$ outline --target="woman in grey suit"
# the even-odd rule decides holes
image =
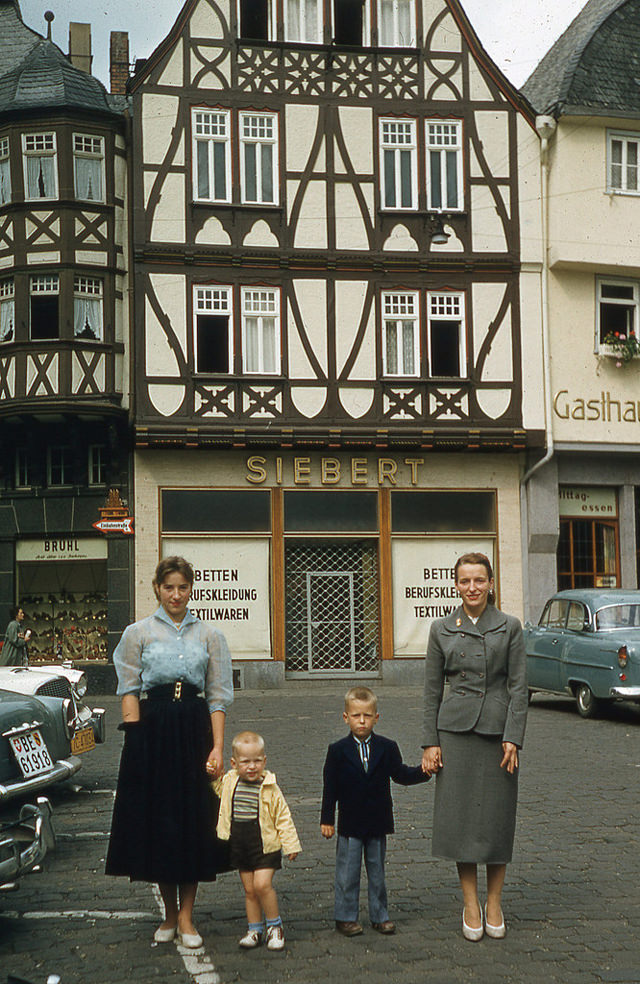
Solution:
[[[450,615],[432,623],[426,658],[425,689],[425,724],[422,767],[427,775],[437,774],[434,810],[432,854],[456,860],[464,902],[462,928],[464,937],[475,942],[486,934],[501,939],[506,933],[501,901],[507,863],[511,860],[517,809],[518,749],[522,746],[527,714],[526,658],[521,626],[517,618],[504,614],[495,608],[493,573],[489,559],[481,553],[468,553],[459,558],[455,566],[455,584],[463,603]],[[478,898],[477,864],[487,865],[487,899],[483,914]],[[449,689],[443,697],[445,682]]]

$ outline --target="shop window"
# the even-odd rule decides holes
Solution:
[[[57,274],[32,276],[30,282],[30,336],[32,340],[50,340],[59,338],[59,280]]]
[[[10,342],[15,340],[15,296],[14,279],[11,277],[0,280],[0,342]]]
[[[333,0],[333,39],[336,44],[359,46],[365,43],[364,34],[365,23],[364,18],[364,0]]]
[[[607,344],[606,340],[608,336],[618,336],[622,338],[626,338],[637,333],[638,319],[639,285],[635,282],[599,280],[597,284],[598,298],[596,351],[607,351]]]
[[[88,457],[88,473],[90,485],[104,485],[106,480],[106,447],[103,445],[90,445]]]
[[[231,202],[231,161],[230,140],[231,126],[229,110],[207,111],[195,108],[192,112],[193,151],[193,193],[195,201]]]
[[[315,43],[322,41],[322,0],[284,0],[285,6],[285,36],[288,41]]]
[[[259,490],[163,489],[161,494],[162,510],[162,533],[254,533],[271,531],[271,511],[269,490]]]
[[[636,543],[637,576],[637,586],[640,587],[640,487],[636,486],[635,491],[635,521]]]
[[[417,209],[417,157],[416,120],[380,119],[380,163],[382,179],[382,207],[386,209]]]
[[[25,187],[25,196],[26,200],[55,199],[58,195],[57,157],[55,133],[23,134],[22,138],[24,165]]]
[[[466,374],[465,302],[464,293],[427,293],[427,324],[429,375],[433,377],[460,377]]]
[[[272,0],[239,0],[240,16],[240,36],[244,39],[269,41],[272,36]]]
[[[68,486],[73,484],[73,450],[70,446],[54,445],[48,449],[48,486],[53,487]]]
[[[427,160],[427,186],[428,208],[434,210],[459,211],[463,209],[462,176],[462,121],[426,120],[425,125]]]
[[[392,532],[399,533],[494,533],[496,528],[496,512],[495,493],[491,491],[460,491],[443,490],[439,491],[392,491],[391,496],[392,520]]]
[[[99,341],[103,339],[103,283],[102,279],[83,276],[74,276],[74,336],[79,339]]]
[[[197,373],[230,373],[233,361],[232,298],[232,287],[194,287],[194,339],[195,369]]]
[[[11,178],[9,137],[4,137],[0,139],[0,205],[3,205],[11,201]]]
[[[378,0],[378,20],[379,42],[381,46],[403,47],[416,45],[415,10],[416,0]]]
[[[297,532],[334,533],[376,533],[378,529],[378,518],[377,514],[378,496],[376,491],[365,491],[305,490],[305,491],[284,491],[284,528],[287,533]]]
[[[28,448],[16,448],[15,467],[15,486],[17,489],[30,488],[32,484],[30,461]]]
[[[383,338],[382,343],[383,375],[417,376],[419,372],[419,349],[418,340],[419,296],[417,292],[406,293],[382,292],[382,326]]]
[[[240,112],[239,116],[240,150],[241,198],[243,203],[256,204],[278,204],[278,120],[275,114],[257,114]]]
[[[278,289],[250,288],[242,288],[242,325],[243,369],[244,373],[276,374],[280,372],[280,293]]]
[[[585,519],[561,519],[559,543],[557,553],[558,590],[574,588],[596,587],[600,588],[615,587],[619,585],[618,544],[618,525],[616,521],[608,521]]]
[[[640,194],[639,166],[640,162],[640,136],[634,133],[614,132],[608,132],[607,138],[608,172],[608,191],[630,194]]]
[[[73,134],[73,141],[74,181],[76,198],[82,200],[104,202],[104,141],[102,137],[79,134]]]

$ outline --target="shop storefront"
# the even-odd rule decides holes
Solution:
[[[156,523],[160,533],[157,554],[137,552],[137,618],[154,606],[148,587],[158,555],[184,554],[196,568],[192,608],[200,618],[214,623],[226,634],[242,686],[274,686],[286,678],[375,676],[400,681],[420,679],[430,622],[451,612],[457,605],[452,572],[456,558],[468,549],[488,554],[500,573],[500,536],[512,528],[508,542],[520,540],[516,462],[506,458],[469,460],[469,456],[373,456],[193,454],[186,468],[173,455],[151,452],[136,455],[138,532]],[[521,610],[521,572],[517,550],[508,560],[518,566],[505,586],[509,610]],[[174,479],[189,474],[189,485]]]

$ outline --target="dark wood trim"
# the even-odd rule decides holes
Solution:
[[[282,488],[271,488],[272,527],[271,550],[271,566],[272,574],[271,597],[272,637],[272,657],[275,661],[284,663],[286,655],[285,583],[284,515],[283,492]]]
[[[392,568],[391,545],[391,490],[387,488],[379,488],[379,526],[380,530],[379,545],[379,595],[380,613],[379,617],[380,633],[381,656],[382,660],[394,659]]]

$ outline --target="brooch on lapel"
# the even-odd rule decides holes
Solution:
[[[456,620],[456,626],[459,627],[461,626],[462,622],[462,621],[460,617],[459,616]]]

